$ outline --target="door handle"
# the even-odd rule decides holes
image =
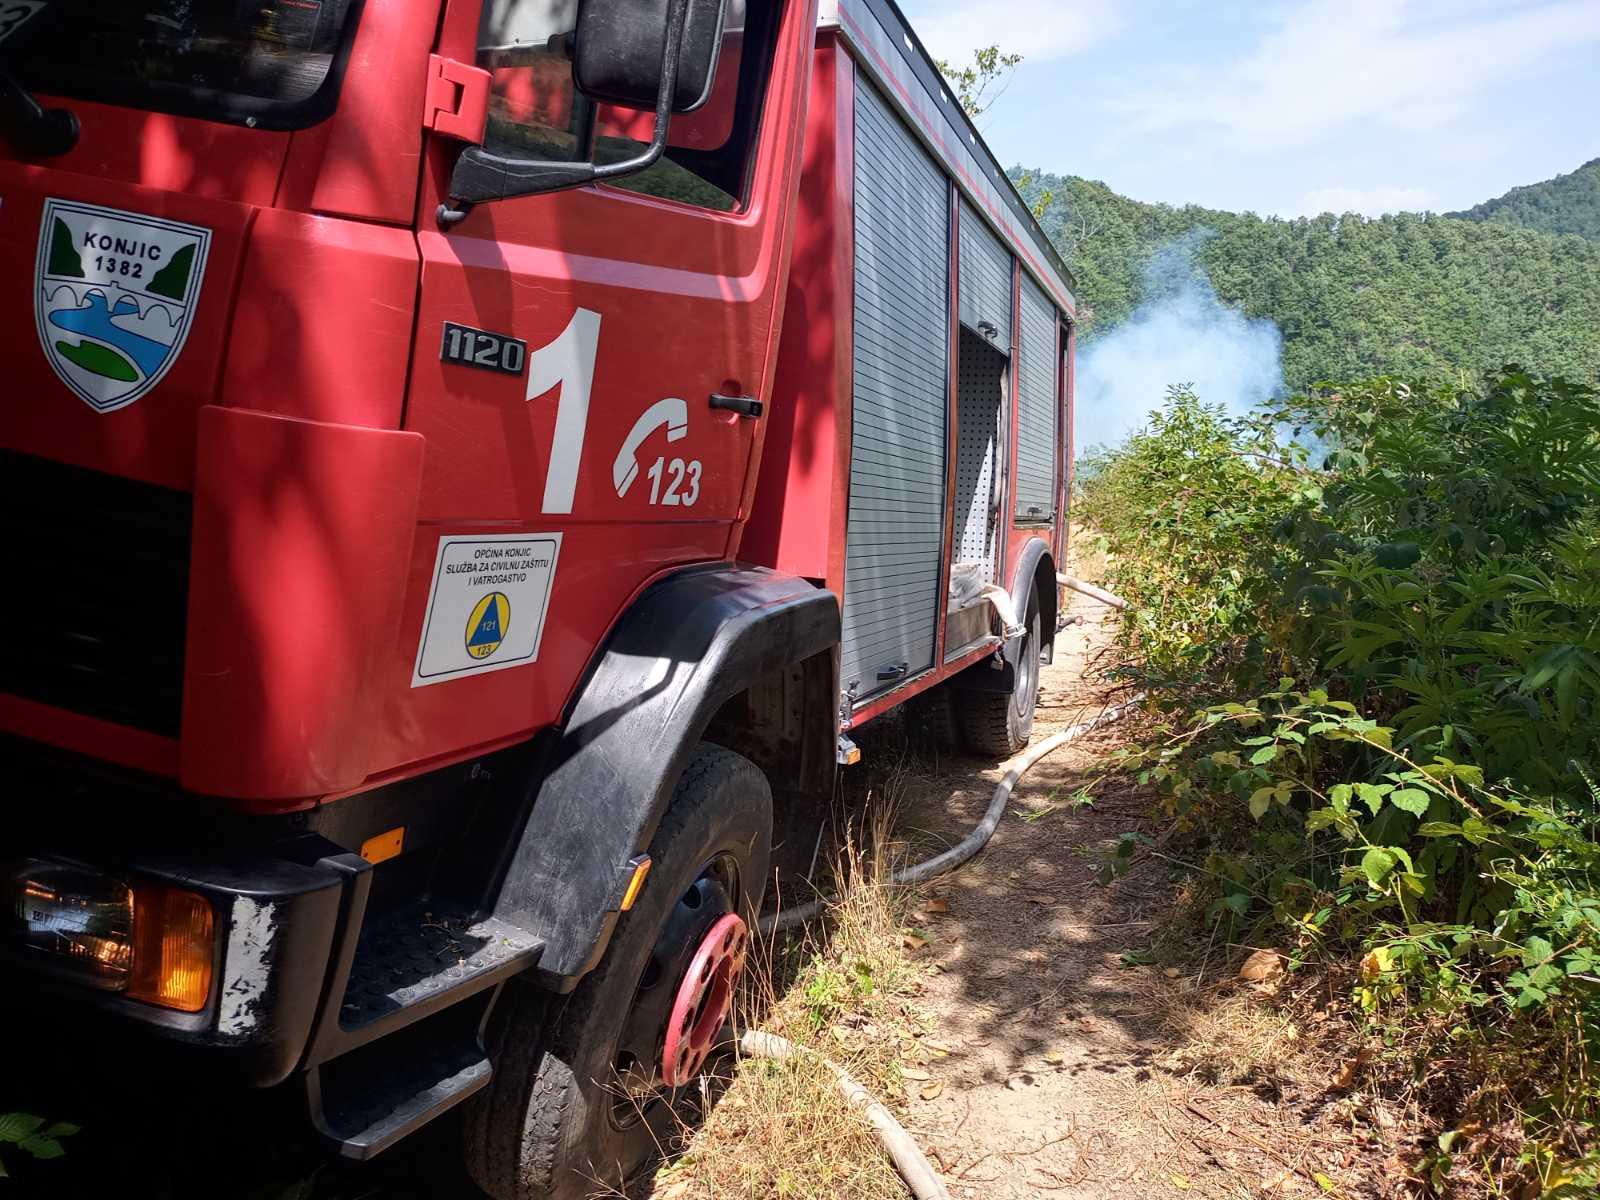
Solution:
[[[732,396],[714,393],[709,396],[709,405],[714,410],[730,411],[748,418],[760,418],[764,409],[763,403],[754,397],[742,396]]]

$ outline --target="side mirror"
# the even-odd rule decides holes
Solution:
[[[655,112],[652,140],[639,154],[619,162],[532,161],[495,155],[479,145],[467,148],[457,160],[449,187],[454,206],[440,205],[437,218],[446,227],[464,218],[472,204],[514,196],[557,190],[639,173],[654,164],[665,151],[672,112],[688,112],[704,103],[710,94],[722,40],[724,0],[579,0],[573,55],[575,85],[586,97]]]
[[[591,99],[637,109],[655,109],[662,84],[663,36],[669,25],[669,0],[580,0],[574,37],[573,76],[578,90]],[[679,46],[677,73],[672,98],[672,112],[686,114],[702,106],[710,95],[722,39],[725,0],[688,0]]]

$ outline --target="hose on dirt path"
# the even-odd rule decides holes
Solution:
[[[774,1034],[749,1029],[739,1038],[740,1051],[750,1057],[777,1060],[805,1057],[815,1058],[825,1064],[834,1074],[840,1090],[851,1105],[859,1107],[876,1130],[895,1166],[917,1200],[949,1200],[949,1194],[943,1182],[914,1139],[882,1104],[842,1068],[825,1057]]]
[[[1093,719],[1077,723],[1050,736],[1007,761],[1005,774],[995,789],[990,804],[981,821],[962,841],[930,859],[894,871],[887,882],[896,885],[915,884],[952,870],[973,858],[989,841],[998,827],[1015,786],[1024,774],[1040,760],[1058,748],[1101,726],[1115,722],[1144,698],[1142,694],[1115,706],[1107,706]],[[758,923],[762,935],[784,930],[814,918],[826,908],[828,900],[821,898],[765,917]]]
[[[818,1058],[833,1072],[847,1101],[860,1108],[876,1130],[888,1153],[916,1200],[950,1200],[945,1185],[916,1142],[891,1113],[843,1069],[824,1056],[769,1032],[747,1029],[739,1039],[739,1050],[750,1057],[779,1060],[803,1056]],[[1115,722],[1144,699],[1142,693],[1118,705],[1104,707],[1096,717],[1069,726],[1010,759],[981,822],[963,840],[935,857],[891,873],[890,883],[905,885],[920,882],[956,868],[971,859],[987,844],[998,827],[1017,781],[1033,766],[1051,752],[1101,726]],[[827,904],[821,899],[764,918],[759,925],[763,935],[788,928],[816,916]]]

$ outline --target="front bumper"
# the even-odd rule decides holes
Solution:
[[[125,879],[166,883],[203,894],[213,905],[216,934],[211,987],[206,1006],[196,1013],[178,1012],[90,987],[52,972],[48,957],[0,947],[0,961],[10,978],[0,1003],[24,1018],[6,1023],[33,1041],[47,1028],[67,1040],[103,1045],[114,1062],[131,1055],[147,1059],[160,1074],[221,1076],[245,1086],[267,1086],[284,1080],[302,1060],[323,995],[339,921],[345,876],[319,860],[304,862],[282,857],[178,862],[136,855],[95,861],[91,865]],[[29,855],[50,856],[61,848],[47,844],[25,847]],[[327,845],[319,839],[306,839],[308,855]]]
[[[183,1014],[61,976],[49,956],[13,943],[0,925],[0,1009],[18,1018],[0,1022],[0,1055],[46,1040],[104,1050],[107,1063],[149,1050],[147,1068],[160,1073],[221,1075],[241,1084],[263,1086],[282,1081],[302,1062],[325,994],[352,877],[348,853],[323,837],[287,822],[237,827],[238,818],[177,791],[170,782],[102,766],[19,739],[0,737],[0,791],[7,799],[0,859],[69,859],[128,882],[164,883],[202,894],[212,904],[214,936],[211,987],[201,1011]]]

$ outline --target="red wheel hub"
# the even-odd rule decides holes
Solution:
[[[735,985],[745,963],[749,940],[747,926],[737,913],[727,913],[709,929],[699,945],[678,988],[668,1022],[662,1062],[662,1080],[670,1087],[680,1087],[692,1080],[703,1065],[732,1006]]]

